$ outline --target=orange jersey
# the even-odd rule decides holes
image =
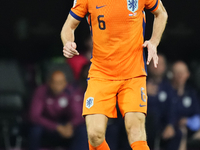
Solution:
[[[91,33],[93,38],[93,49],[91,61],[92,62],[89,73],[89,77],[103,78],[105,79],[118,80],[131,78],[143,75],[147,75],[146,70],[146,62],[142,45],[144,41],[145,16],[144,9],[145,8],[151,11],[156,11],[159,5],[159,0],[75,0],[74,5],[70,12],[70,13],[75,19],[80,20],[87,14],[89,14],[88,21],[90,25],[91,29]]]

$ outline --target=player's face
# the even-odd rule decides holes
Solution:
[[[173,70],[173,78],[174,82],[175,82],[180,85],[184,85],[188,79],[190,74],[187,67],[184,63],[179,62],[175,64],[174,63]]]
[[[67,82],[64,74],[60,72],[56,72],[58,73],[54,73],[52,76],[51,80],[49,84],[50,88],[53,93],[53,94],[58,95],[63,92],[67,84]]]

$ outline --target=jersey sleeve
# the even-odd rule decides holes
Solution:
[[[156,11],[157,10],[160,3],[160,0],[146,0],[145,7],[147,9],[152,12]]]
[[[84,19],[84,16],[87,14],[88,10],[88,0],[74,0],[74,4],[70,11],[70,14],[76,19],[80,21],[83,17]]]

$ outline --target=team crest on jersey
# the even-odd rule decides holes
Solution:
[[[74,8],[77,2],[77,0],[74,0],[73,6]]]
[[[138,10],[138,0],[127,0],[127,6],[128,10],[132,12],[133,13]]]
[[[86,106],[87,108],[91,108],[93,106],[94,102],[94,98],[93,97],[89,97],[86,101]]]

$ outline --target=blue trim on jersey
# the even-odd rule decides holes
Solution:
[[[143,20],[143,26],[142,24],[143,28],[143,39],[145,36],[145,29],[146,25],[144,17]]]
[[[158,4],[158,0],[157,0],[156,4],[150,9],[148,10],[152,11],[156,8]]]
[[[91,13],[90,16],[90,28],[91,26],[90,31],[92,37],[93,35],[92,25],[91,18]],[[91,56],[91,60],[93,57],[93,51],[92,49]]]
[[[147,66],[146,61],[145,50],[143,48],[143,53],[144,67],[147,75]],[[144,18],[143,19],[143,39],[145,36],[145,30],[146,24]]]
[[[71,16],[80,21],[82,20],[80,19],[84,19],[80,17],[70,10],[70,12],[68,12],[72,15]]]
[[[92,25],[91,18],[91,13],[90,16],[90,24],[91,30],[90,31],[92,37],[93,35]]]
[[[93,49],[91,52],[91,60],[93,57]]]
[[[143,57],[145,70],[147,75],[148,75],[147,70],[146,58],[145,54],[145,50],[143,48]]]

